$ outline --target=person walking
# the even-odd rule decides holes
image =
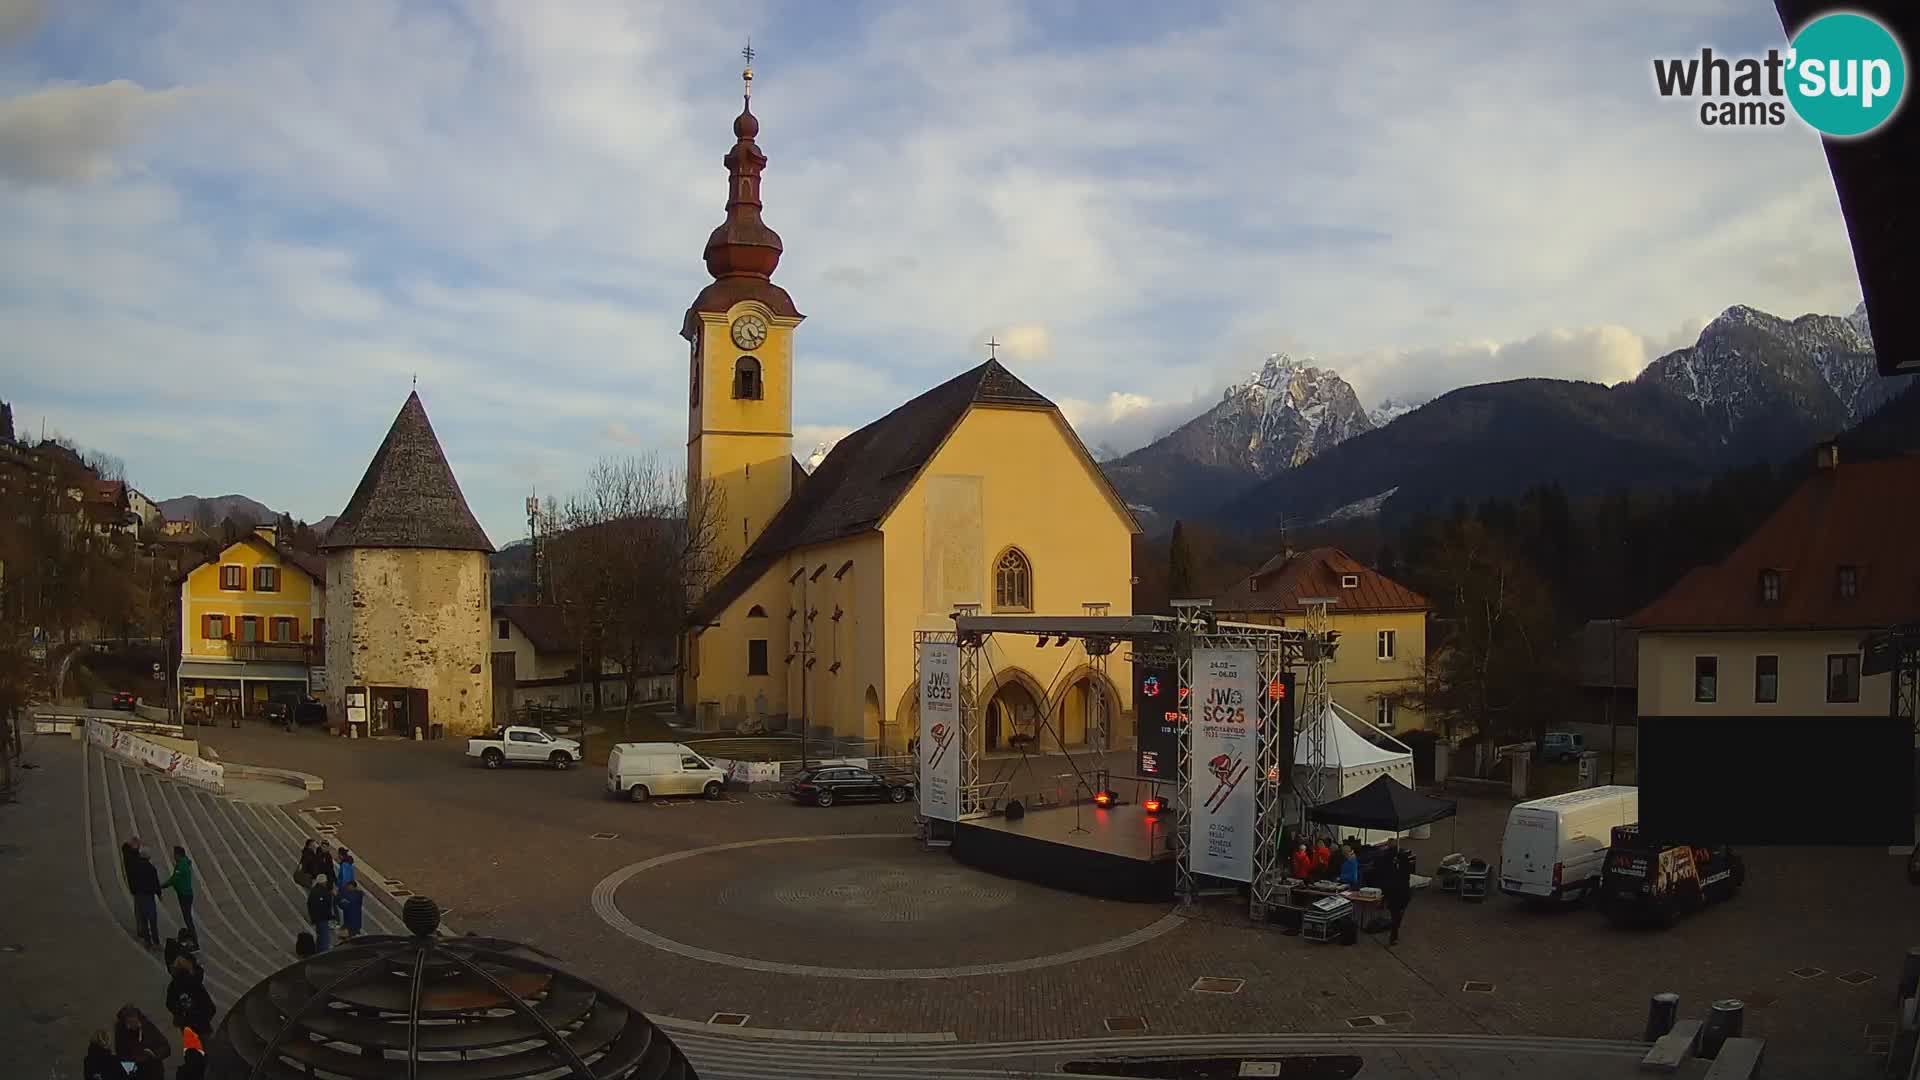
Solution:
[[[1383,873],[1383,891],[1390,918],[1389,946],[1397,945],[1406,909],[1411,899],[1412,862],[1409,853],[1401,848],[1397,837],[1389,840],[1386,864]]]
[[[159,1029],[139,1008],[128,1003],[117,1013],[114,1037],[114,1052],[121,1062],[133,1066],[132,1072],[123,1071],[123,1076],[135,1080],[164,1080],[165,1071],[163,1062],[170,1055],[171,1046]]]
[[[210,994],[204,985],[204,972],[193,958],[183,954],[175,960],[166,995],[166,1001],[174,1026],[180,1029],[211,1033],[216,1009]]]
[[[126,884],[130,895],[134,898],[136,922],[138,924],[140,916],[139,894],[133,887],[134,869],[141,852],[141,841],[137,835],[130,837],[120,845],[120,855],[122,860],[123,880]]]
[[[175,891],[180,910],[184,930],[197,942],[197,932],[192,913],[194,898],[193,870],[191,862],[183,846],[174,845],[174,865],[171,874],[163,884],[163,888],[170,887]]]
[[[315,876],[307,895],[307,912],[313,931],[316,952],[325,952],[331,948],[333,909],[333,895],[328,876],[321,874]]]
[[[135,896],[138,933],[143,943],[150,949],[158,949],[161,945],[159,930],[157,901],[162,889],[161,881],[157,870],[143,850],[138,850],[129,874],[129,882]]]
[[[364,893],[357,884],[357,880],[349,877],[342,881],[338,897],[338,907],[341,923],[343,941],[349,941],[358,937],[362,933]]]
[[[318,854],[316,841],[310,838],[305,841],[299,857],[297,880],[303,887],[309,885],[313,878],[322,871],[317,863]]]

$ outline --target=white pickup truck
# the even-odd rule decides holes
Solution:
[[[577,741],[552,737],[537,727],[523,726],[509,726],[495,731],[488,737],[468,738],[466,755],[471,758],[478,758],[486,768],[497,769],[509,764],[540,764],[563,770],[578,762],[581,748]]]

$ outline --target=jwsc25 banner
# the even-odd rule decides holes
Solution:
[[[918,784],[916,789],[922,813],[929,818],[956,822],[960,812],[960,725],[958,692],[959,647],[956,643],[921,643],[920,647]]]
[[[1248,650],[1195,649],[1192,662],[1192,683],[1189,865],[1194,873],[1235,881],[1251,881],[1257,778],[1252,775],[1257,767],[1254,729],[1257,721],[1257,698],[1260,688],[1256,653]]]

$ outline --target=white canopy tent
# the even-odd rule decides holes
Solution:
[[[1390,776],[1410,790],[1415,788],[1415,774],[1411,750],[1388,733],[1330,701],[1317,722],[1324,733],[1325,757],[1321,801],[1331,801],[1359,790],[1383,775]],[[1296,789],[1306,778],[1311,728],[1303,722],[1296,734],[1294,753]],[[1395,834],[1376,830],[1359,830],[1357,834],[1365,843],[1380,843]],[[1363,735],[1365,729],[1391,742],[1393,749],[1378,745]],[[1405,835],[1424,840],[1430,833],[1429,826],[1423,826]]]

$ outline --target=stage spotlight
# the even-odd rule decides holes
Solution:
[[[1101,791],[1094,794],[1093,801],[1096,806],[1103,808],[1112,807],[1117,801],[1117,795],[1111,791]]]
[[[1163,810],[1165,806],[1164,800],[1157,796],[1149,796],[1142,804],[1147,813],[1151,815],[1156,814]]]

